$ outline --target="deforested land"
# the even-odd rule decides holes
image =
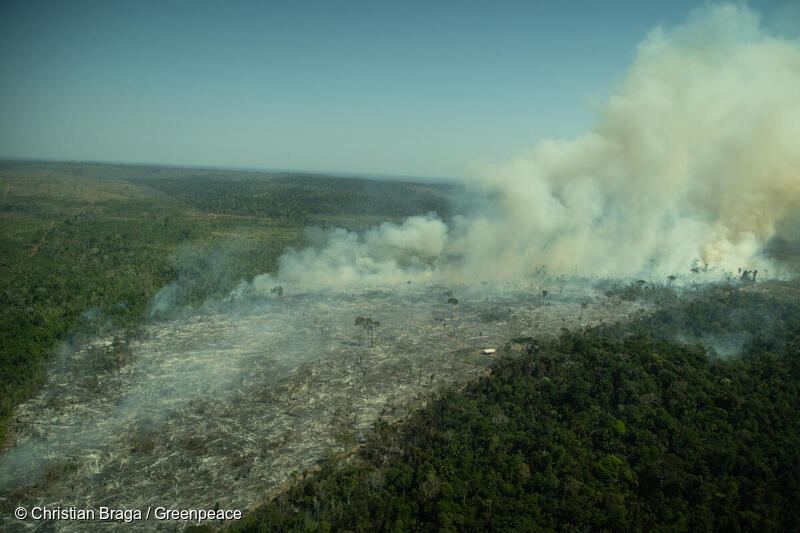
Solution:
[[[185,304],[198,304],[210,297],[227,294],[240,280],[275,270],[278,258],[288,246],[300,246],[305,242],[304,227],[316,225],[362,229],[380,222],[445,209],[443,186],[320,176],[125,165],[20,161],[1,161],[0,170],[3,194],[0,204],[0,270],[2,307],[2,350],[0,354],[0,443],[3,439],[13,408],[43,385],[45,367],[61,343],[79,343],[103,330],[119,336],[133,335],[146,316],[148,303],[158,290],[172,280],[180,266],[170,256],[180,244],[192,246],[192,254],[222,247],[235,251],[216,261],[207,257],[190,275],[204,276],[185,297]]]

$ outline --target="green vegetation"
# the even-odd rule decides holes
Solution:
[[[320,217],[367,216],[378,217],[382,219],[435,212],[442,216],[447,214],[447,205],[440,186],[407,183],[392,181],[381,182],[350,178],[333,179],[314,175],[279,175],[265,179],[260,175],[245,175],[236,179],[205,174],[191,175],[192,187],[187,189],[185,177],[174,178],[170,177],[139,179],[138,183],[146,184],[175,198],[208,212],[288,219],[305,222],[317,222]]]
[[[335,225],[356,229],[386,220],[385,212],[398,217],[424,213],[444,206],[442,189],[435,186],[311,176],[122,165],[0,161],[0,314],[0,448],[4,440],[6,423],[14,407],[40,387],[46,364],[59,343],[76,344],[97,333],[134,334],[147,314],[148,303],[157,291],[179,275],[185,281],[181,304],[192,305],[227,294],[240,280],[277,269],[277,258],[289,246],[302,246],[306,224]],[[124,360],[124,342],[118,348],[92,358],[92,367],[111,368]]]
[[[532,342],[526,356],[499,359],[492,375],[444,397],[396,426],[377,422],[375,436],[354,457],[341,454],[324,463],[323,468],[230,528],[234,531],[552,531],[607,530],[620,531],[799,530],[800,521],[800,429],[800,298],[797,284],[763,284],[742,289],[738,286],[721,286],[633,323],[577,333],[564,332],[557,340]],[[743,338],[741,356],[722,360],[697,343],[679,344],[675,339],[716,339],[708,336],[736,334]]]

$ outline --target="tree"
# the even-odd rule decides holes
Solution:
[[[355,319],[354,325],[359,326],[359,345],[361,342],[361,337],[363,336],[363,332],[365,325],[366,327],[366,321],[369,320],[363,317],[359,316]]]
[[[458,299],[451,297],[449,297],[447,302],[451,305],[451,320],[453,319],[455,306],[459,303]]]
[[[365,329],[369,331],[370,337],[370,346],[373,346],[373,329],[380,326],[380,321],[373,321],[371,318],[361,317],[360,316],[355,319],[354,325],[360,326],[360,337],[362,336]]]
[[[373,321],[370,319],[366,319],[368,320],[367,325],[370,335],[370,345],[372,348],[373,344],[373,328],[376,328],[380,326],[380,322],[378,321]]]

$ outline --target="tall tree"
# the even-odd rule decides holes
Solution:
[[[447,302],[451,305],[451,320],[453,319],[455,306],[459,304],[459,300],[453,297],[449,297]]]

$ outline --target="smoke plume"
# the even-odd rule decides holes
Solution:
[[[491,208],[443,223],[433,216],[411,218],[401,225],[386,224],[360,236],[340,230],[314,233],[312,247],[285,255],[281,262],[279,279],[307,286],[392,283],[418,279],[464,282],[488,279],[525,278],[537,273],[580,276],[661,278],[684,274],[694,267],[718,272],[757,268],[763,277],[775,271],[762,252],[781,221],[797,209],[800,192],[800,51],[799,42],[771,36],[760,26],[759,15],[745,7],[723,4],[696,10],[684,25],[668,30],[656,27],[640,44],[621,85],[599,111],[594,127],[576,140],[547,140],[504,165],[472,167],[467,183],[493,200]]]
[[[636,56],[621,86],[600,111],[597,123],[588,134],[571,142],[545,141],[526,154],[498,168],[476,170],[474,182],[499,194],[498,217],[488,224],[498,237],[497,251],[512,249],[521,254],[520,270],[540,264],[552,270],[604,275],[653,273],[665,275],[687,271],[694,261],[724,269],[769,267],[760,253],[782,219],[799,205],[800,191],[800,50],[798,42],[770,37],[760,28],[758,15],[748,9],[725,4],[694,11],[686,25],[667,31],[657,27],[637,48]],[[472,227],[468,234],[480,238],[485,229]]]

